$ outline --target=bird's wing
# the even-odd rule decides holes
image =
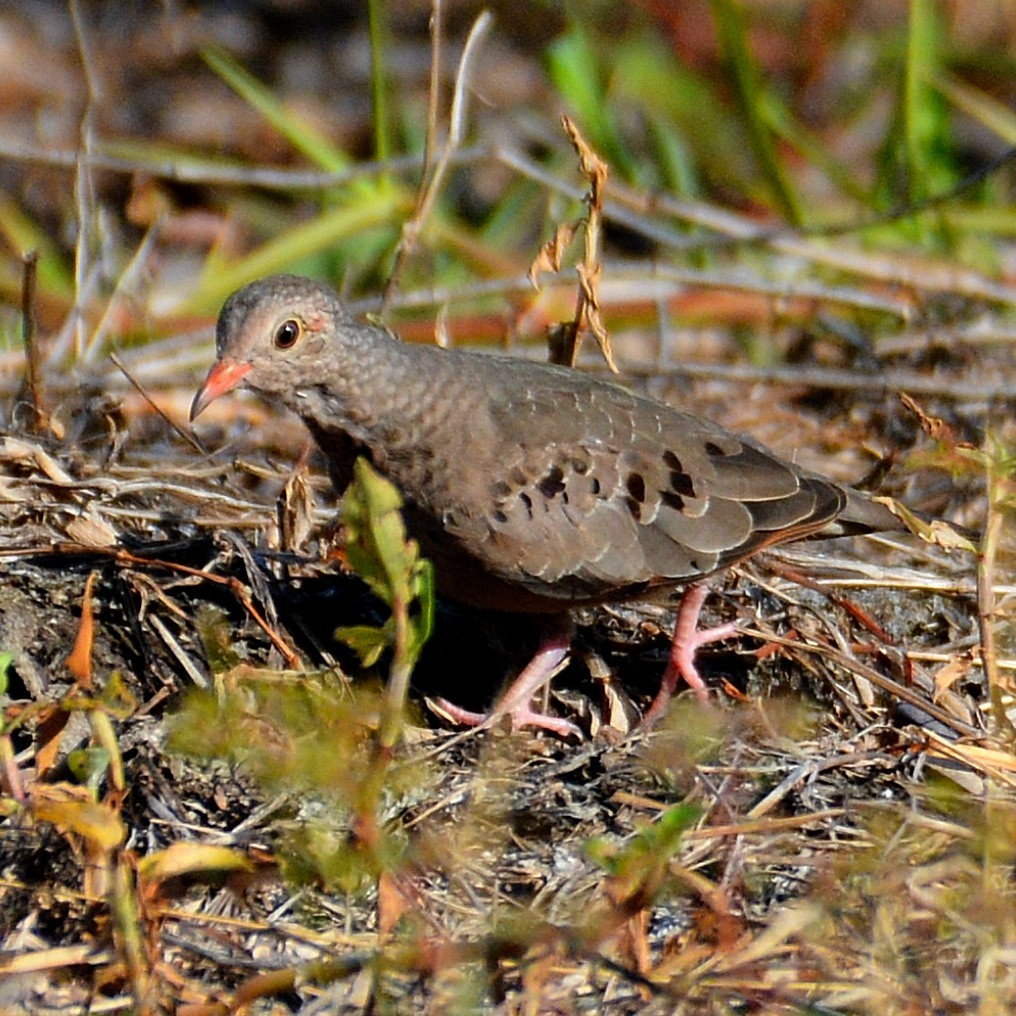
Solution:
[[[836,484],[801,472],[764,449],[713,424],[634,395],[613,384],[568,383],[558,375],[558,384],[529,385],[491,407],[496,447],[443,521],[448,534],[494,575],[540,595],[567,600],[607,598],[641,588],[698,579],[747,556],[766,545],[812,533],[842,512],[848,494]]]

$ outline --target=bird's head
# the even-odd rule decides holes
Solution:
[[[320,377],[330,346],[334,347],[336,337],[355,332],[355,322],[342,305],[336,293],[326,285],[299,276],[277,275],[259,280],[240,289],[230,296],[221,310],[216,327],[216,360],[191,404],[190,419],[194,420],[211,402],[237,387],[249,388],[266,395],[285,398]]]

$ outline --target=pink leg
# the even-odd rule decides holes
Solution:
[[[700,701],[707,701],[706,688],[694,662],[696,653],[700,646],[730,637],[738,631],[736,621],[699,632],[698,623],[700,612],[709,591],[707,585],[692,585],[685,590],[678,611],[668,664],[657,695],[643,719],[643,725],[649,726],[656,722],[664,712],[679,682],[683,679],[688,686],[694,689]]]
[[[561,668],[567,659],[571,643],[570,631],[558,631],[544,639],[532,660],[519,675],[489,714],[476,713],[458,707],[444,699],[437,699],[438,706],[455,721],[466,726],[490,726],[503,716],[510,716],[513,731],[527,725],[553,731],[561,736],[580,735],[579,728],[567,720],[538,712],[531,708],[531,699]]]

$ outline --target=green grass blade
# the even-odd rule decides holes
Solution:
[[[751,146],[778,208],[791,224],[798,226],[804,225],[803,210],[780,159],[775,142],[764,115],[762,98],[764,86],[750,51],[746,23],[739,0],[710,0],[719,39],[733,82],[739,108]]]
[[[225,298],[237,288],[262,276],[291,269],[293,264],[377,227],[396,225],[410,210],[408,203],[397,194],[376,193],[372,196],[365,195],[355,203],[348,203],[327,211],[310,221],[294,226],[231,266],[209,257],[198,286],[181,308],[179,312],[202,313],[216,310]]]
[[[752,190],[757,173],[754,161],[744,145],[743,134],[716,92],[713,82],[677,62],[672,54],[656,40],[637,40],[620,42],[615,48],[612,93],[619,101],[636,108],[646,120],[658,163],[659,183],[680,193],[696,194],[700,191],[699,178],[706,178],[719,188],[744,192]]]
[[[951,181],[942,180],[936,151],[942,127],[940,105],[930,87],[938,72],[939,26],[934,0],[911,0],[907,43],[903,122],[907,164],[908,200],[912,202],[922,201]]]
[[[202,57],[212,70],[247,102],[260,113],[300,152],[323,171],[340,172],[351,166],[351,159],[327,138],[286,107],[262,84],[225,53],[217,49],[212,48],[202,51]]]
[[[637,162],[625,147],[606,93],[602,71],[602,63],[590,42],[587,33],[578,27],[574,27],[559,38],[547,49],[547,64],[551,79],[574,116],[579,128],[596,151],[610,164],[612,171],[629,181],[636,182],[641,178]]]
[[[6,195],[0,194],[0,235],[10,250],[22,255],[33,250],[38,252],[39,257],[37,271],[38,286],[41,293],[54,294],[66,300],[72,299],[74,295],[73,275],[63,262],[57,247],[44,229],[38,226],[11,200]]]
[[[852,169],[833,157],[822,143],[798,123],[784,104],[770,92],[761,96],[761,110],[769,129],[825,174],[828,179],[845,195],[855,201],[870,207],[874,204],[869,193]]]
[[[938,73],[932,78],[934,87],[954,105],[986,126],[1011,146],[1016,145],[1016,111],[982,91],[946,74]]]
[[[387,81],[384,71],[387,46],[387,33],[384,18],[384,6],[382,0],[369,0],[367,4],[371,50],[371,81],[376,159],[383,161],[388,158],[392,150],[387,99]]]

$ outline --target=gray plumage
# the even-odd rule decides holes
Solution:
[[[330,287],[293,276],[274,276],[240,289],[224,305],[217,327],[218,362],[193,404],[192,417],[223,392],[240,383],[293,410],[303,419],[328,458],[337,487],[346,485],[355,455],[363,454],[399,487],[405,499],[408,525],[436,566],[440,590],[446,595],[505,610],[559,612],[572,605],[641,596],[661,587],[687,585],[743,559],[769,544],[807,536],[902,528],[891,512],[856,492],[786,462],[745,437],[581,371],[493,355],[403,343],[384,329],[352,319]]]

